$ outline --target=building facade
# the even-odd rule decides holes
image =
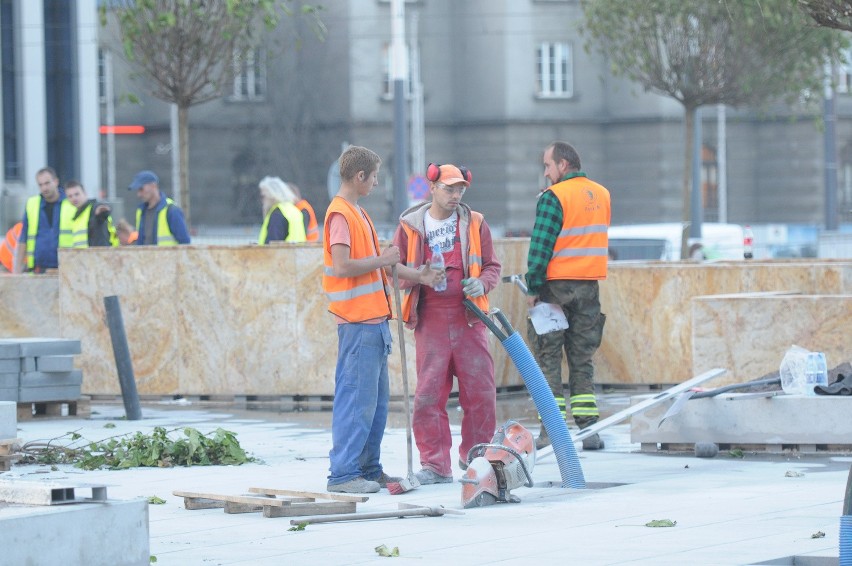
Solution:
[[[0,140],[0,153],[3,157],[0,175],[0,228],[5,229],[22,216],[26,197],[39,193],[34,177],[39,169],[49,165],[57,171],[61,181],[77,179],[94,195],[101,187],[99,138],[100,110],[96,96],[98,75],[97,63],[98,43],[97,5],[95,0],[0,0],[0,57],[3,61],[0,76],[0,128],[3,134]]]
[[[497,233],[523,234],[532,228],[536,194],[543,186],[541,155],[545,144],[560,138],[576,145],[588,175],[607,186],[613,195],[613,224],[681,220],[685,139],[683,108],[672,99],[645,92],[639,86],[609,74],[607,61],[587,50],[578,28],[583,15],[578,0],[411,0],[405,2],[407,40],[412,71],[407,108],[415,132],[424,131],[407,148],[416,149],[421,139],[423,163],[408,166],[411,175],[422,174],[428,162],[455,162],[470,167],[474,181],[464,200],[485,214]],[[320,15],[329,32],[320,41],[302,18],[285,18],[262,46],[239,64],[239,72],[223,98],[190,108],[189,175],[193,227],[254,226],[262,220],[256,183],[266,175],[276,175],[299,186],[321,215],[329,201],[329,172],[345,143],[364,145],[377,151],[384,159],[380,185],[364,203],[378,224],[393,226],[394,106],[391,78],[391,3],[387,0],[327,0]],[[824,143],[818,107],[808,111],[780,106],[769,110],[729,109],[726,122],[727,220],[743,224],[791,223],[818,226],[824,223]],[[145,78],[123,60],[120,38],[113,28],[89,27],[77,35],[98,34],[101,56],[87,55],[90,67],[100,60],[100,84],[81,75],[77,81],[89,85],[72,109],[100,101],[100,124],[144,125],[144,134],[88,137],[75,158],[38,149],[62,138],[51,135],[49,113],[34,111],[30,123],[45,133],[44,143],[16,142],[25,149],[20,181],[32,188],[30,169],[52,158],[81,163],[74,174],[91,177],[131,215],[137,200],[125,187],[140,168],[158,172],[164,192],[171,193],[173,173],[172,109],[152,96]],[[841,224],[852,218],[852,146],[852,104],[843,93],[837,100],[837,143],[840,155],[838,203]],[[718,219],[716,109],[703,109],[705,220]],[[0,0],[0,7],[15,6],[19,17],[34,17],[60,2]],[[40,109],[49,106],[49,82],[40,80],[20,97]],[[80,23],[95,18],[93,1],[70,2]],[[3,26],[5,94],[7,27]],[[19,123],[14,131],[19,136],[31,129]]]

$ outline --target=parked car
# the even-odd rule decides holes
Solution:
[[[611,260],[665,260],[669,261],[681,259],[682,223],[658,223],[617,226],[611,226],[608,231],[610,256]],[[743,228],[737,224],[702,223],[702,238],[689,238],[688,245],[702,255],[705,260],[733,259],[743,260]],[[693,247],[696,243],[701,245]]]

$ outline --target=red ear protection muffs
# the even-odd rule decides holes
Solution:
[[[441,164],[430,163],[427,168],[426,173],[427,179],[432,182],[437,182],[440,177],[441,172],[440,170]],[[463,178],[470,184],[472,181],[472,172],[464,166],[458,166]]]

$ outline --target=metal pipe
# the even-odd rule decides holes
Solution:
[[[142,420],[141,409],[128,345],[118,296],[106,296],[104,300],[108,327],[110,334],[127,420]]]

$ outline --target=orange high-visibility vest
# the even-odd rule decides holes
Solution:
[[[482,256],[480,232],[484,216],[480,213],[471,210],[471,217],[468,231],[467,272],[463,278],[480,277],[482,269]],[[407,266],[417,269],[424,263],[424,246],[419,232],[403,222],[401,225],[407,236],[407,249],[405,259]],[[413,300],[411,294],[412,288],[408,287],[405,291],[402,303],[402,315],[405,322],[409,322]],[[489,312],[489,303],[486,295],[469,299],[484,312]]]
[[[306,241],[310,242],[319,241],[319,234],[318,225],[314,209],[305,199],[302,199],[294,204],[301,211],[307,211],[309,218],[309,222],[305,229],[306,235]]]
[[[349,225],[350,241],[350,258],[357,259],[373,256],[380,249],[376,230],[366,211],[360,210],[341,197],[335,196],[327,210],[324,227],[324,256],[323,289],[330,301],[329,311],[348,322],[360,322],[372,319],[391,316],[390,295],[387,278],[382,268],[354,277],[336,277],[333,272],[333,266],[329,236],[329,224],[328,219],[332,213],[341,213]],[[369,231],[365,228],[361,213],[371,227]]]
[[[18,222],[7,232],[4,241],[0,243],[0,262],[9,272],[13,272],[13,267],[16,248],[22,231],[23,224],[22,222]]]
[[[546,275],[547,280],[605,280],[607,273],[608,247],[608,237],[607,232],[611,217],[610,195],[607,189],[585,177],[577,176],[552,185],[549,189],[556,195],[560,202],[563,214],[563,225],[554,247],[554,253],[548,265]]]

